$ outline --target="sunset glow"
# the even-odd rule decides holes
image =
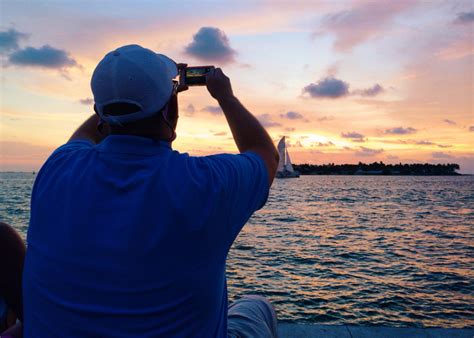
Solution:
[[[350,163],[382,161],[386,163],[459,163],[462,173],[474,173],[474,7],[472,1],[269,1],[21,1],[1,1],[0,48],[1,72],[0,171],[37,171],[53,150],[67,141],[72,133],[94,110],[89,82],[95,66],[107,52],[125,44],[138,44],[190,65],[214,65],[222,68],[230,78],[236,95],[267,129],[275,142],[285,134],[293,163]],[[180,116],[174,149],[196,155],[237,151],[224,117],[217,104],[204,87],[195,87],[179,95]]]

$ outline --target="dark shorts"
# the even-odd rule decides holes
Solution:
[[[261,338],[277,338],[277,319],[275,311],[270,302],[265,297],[254,295],[249,295],[241,298],[230,305],[228,311],[228,338],[252,338],[256,337]]]

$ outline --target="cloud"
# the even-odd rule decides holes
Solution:
[[[418,145],[425,145],[436,146],[440,148],[448,148],[452,147],[452,145],[448,145],[438,144],[434,142],[427,140],[419,140],[409,139],[407,140],[381,140],[378,142],[393,144],[399,144]]]
[[[430,141],[424,140],[421,140],[413,142],[417,145],[436,145],[435,143]]]
[[[454,121],[448,119],[444,119],[443,122],[444,122],[451,125],[455,125],[458,124]]]
[[[185,115],[189,117],[193,116],[196,110],[193,104],[191,104],[191,103],[187,105],[184,109]]]
[[[346,133],[341,133],[341,136],[345,138],[362,138],[366,137],[362,134],[355,132],[350,132]]]
[[[454,21],[454,23],[461,24],[466,24],[474,22],[474,11],[469,11],[471,12],[464,12],[458,13],[456,18]]]
[[[467,28],[465,34],[460,34],[459,38],[455,39],[449,44],[444,44],[442,48],[438,48],[436,52],[437,57],[441,60],[446,60],[463,58],[474,53],[474,50],[472,42],[472,34],[467,33]]]
[[[54,149],[46,146],[41,146],[29,143],[10,141],[4,141],[0,140],[0,171],[9,171],[38,170]]]
[[[331,99],[339,98],[345,96],[349,94],[349,84],[341,80],[337,79],[333,77],[327,77],[316,83],[312,83],[303,88],[303,93],[308,93],[311,97],[316,98],[333,98]]]
[[[341,137],[346,138],[347,138],[351,139],[351,141],[356,142],[363,142],[365,141],[364,138],[366,137],[362,134],[355,132],[349,132],[345,133],[341,133]]]
[[[314,143],[315,146],[322,147],[334,146],[334,143],[330,141],[325,143],[321,142],[318,142]]]
[[[452,159],[453,157],[453,156],[447,153],[441,152],[434,152],[431,154],[433,158],[440,159]]]
[[[186,112],[189,113],[193,113],[195,112],[195,108],[193,104],[188,104],[188,105],[185,109]]]
[[[226,136],[227,134],[227,132],[216,132],[212,135],[217,136]]]
[[[337,62],[331,65],[326,69],[326,73],[328,76],[335,77],[335,76],[339,71],[340,66],[340,62]]]
[[[79,102],[80,103],[84,105],[90,105],[94,104],[94,99],[90,98],[86,98],[84,99],[80,99]]]
[[[0,32],[0,53],[8,52],[19,49],[19,41],[28,37],[28,34],[22,33],[13,29],[8,29],[10,30]]]
[[[210,113],[214,115],[219,115],[223,113],[221,108],[219,107],[221,106],[207,106],[203,108],[202,111],[205,111]]]
[[[381,139],[383,140],[379,140],[379,142],[391,144],[408,144],[411,143],[406,140],[391,140]]]
[[[359,2],[349,9],[327,15],[323,20],[322,26],[315,32],[315,35],[330,34],[335,36],[334,48],[338,51],[343,52],[349,51],[354,47],[370,39],[383,35],[385,29],[399,13],[408,8],[416,1],[413,0],[406,0],[402,1],[385,1],[382,5],[378,5],[371,1]]]
[[[376,96],[381,93],[384,92],[384,88],[380,85],[379,84],[375,84],[375,85],[369,88],[365,89],[354,90],[352,93],[353,95],[357,95],[371,97]]]
[[[413,134],[417,132],[417,129],[411,127],[405,128],[401,127],[397,127],[395,128],[387,129],[383,132],[386,134],[393,135],[402,135]]]
[[[291,147],[295,147],[302,148],[304,147],[301,142],[302,141],[298,140],[294,142],[290,141],[292,140],[287,140],[286,142],[286,146],[290,148]]]
[[[284,129],[285,131],[292,132],[296,130],[296,129],[292,127],[288,127]]]
[[[290,111],[284,114],[280,114],[280,117],[291,120],[303,119],[303,115],[297,112]]]
[[[471,132],[474,132],[474,126],[470,126],[468,130]]]
[[[9,63],[19,66],[29,66],[63,70],[70,67],[78,66],[78,63],[74,59],[69,56],[69,53],[63,50],[57,49],[48,45],[45,45],[39,48],[29,47],[13,52],[9,57]]]
[[[359,150],[355,152],[357,154],[355,155],[364,156],[372,156],[380,154],[384,152],[384,150],[382,149],[374,149],[363,147],[361,145],[360,150]]]
[[[332,116],[322,116],[322,117],[315,119],[319,122],[329,121],[334,120],[334,117]]]
[[[400,158],[398,156],[392,155],[388,155],[387,158],[389,160],[397,160]]]
[[[272,116],[271,118],[270,114],[260,114],[262,115],[258,115],[255,117],[259,120],[263,127],[269,128],[274,127],[281,126],[281,124],[272,120]]]
[[[408,139],[404,140],[398,139],[400,140],[379,140],[379,142],[391,144],[399,144],[418,145],[429,145],[436,146],[442,148],[446,148],[453,147],[450,145],[446,145],[438,144],[434,142],[427,140],[420,140]]]
[[[208,62],[217,62],[223,64],[235,62],[235,57],[237,53],[235,50],[231,48],[228,38],[224,32],[218,28],[212,27],[202,27],[193,37],[193,41],[185,47],[185,53],[200,60]]]
[[[303,94],[308,93],[311,97],[316,98],[338,98],[350,95],[357,95],[367,97],[373,97],[378,95],[384,92],[385,90],[379,83],[375,84],[371,87],[364,89],[356,89],[350,92],[349,91],[350,85],[346,82],[337,78],[330,76],[323,79],[316,83],[312,83],[303,88]]]

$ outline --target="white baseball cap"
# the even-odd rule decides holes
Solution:
[[[120,124],[139,120],[152,116],[163,108],[169,100],[173,91],[173,79],[178,75],[177,64],[165,55],[159,54],[138,45],[126,45],[108,53],[99,63],[95,69],[91,81],[91,85],[97,112],[103,121],[112,124]],[[141,110],[128,114],[115,116],[104,114],[104,107],[113,103],[130,103],[138,106]]]

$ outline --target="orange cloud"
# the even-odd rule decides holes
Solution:
[[[323,21],[322,26],[316,31],[315,35],[328,34],[333,34],[336,38],[334,46],[337,51],[344,52],[350,51],[354,47],[368,40],[381,35],[386,27],[390,25],[395,16],[408,9],[417,1],[406,0],[404,1],[387,1],[382,4],[375,4],[370,1],[361,2],[357,3],[351,8],[327,15]]]
[[[0,141],[0,171],[29,171],[38,170],[47,158],[52,152],[54,148],[36,145],[24,142],[18,142]]]

